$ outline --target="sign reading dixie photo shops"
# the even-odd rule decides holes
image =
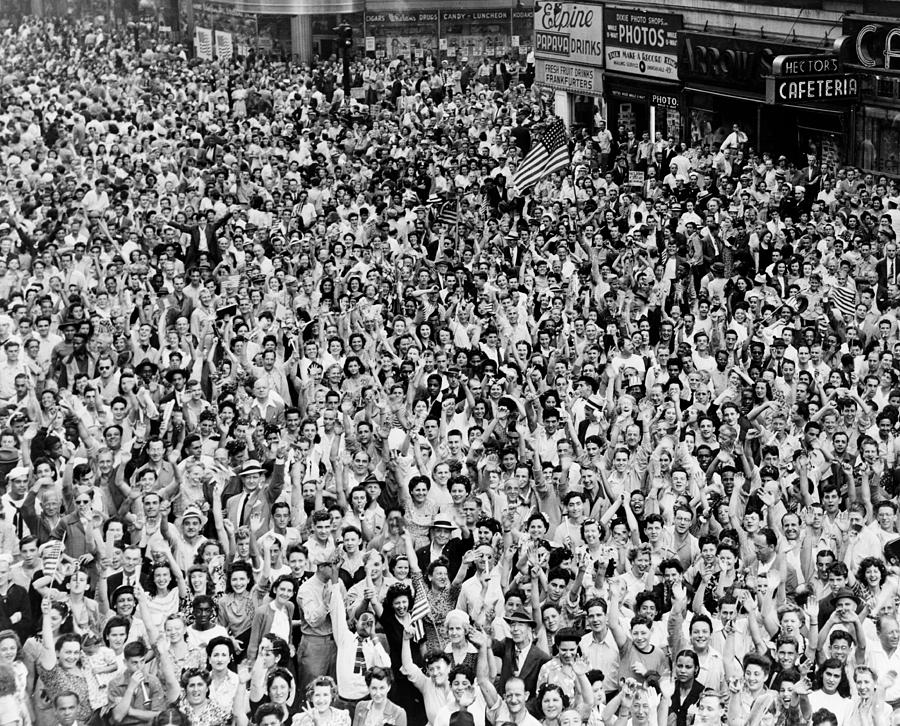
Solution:
[[[848,74],[804,76],[767,78],[766,101],[771,104],[805,104],[818,102],[831,103],[856,102],[859,96],[859,84],[856,76]]]
[[[848,17],[843,19],[843,29],[844,35],[836,44],[839,54],[845,62],[866,68],[900,72],[900,22],[893,24],[865,18]]]
[[[535,57],[549,60],[568,61],[602,68],[603,61],[602,16],[602,6],[570,2],[545,2],[538,0],[534,7],[534,34],[533,41]]]
[[[657,13],[606,7],[604,11],[604,33],[606,69],[619,72],[664,79],[677,80],[677,31],[682,28],[682,15]]]
[[[719,36],[679,30],[678,66],[679,78],[684,82],[697,82],[763,94],[766,86],[765,78],[772,73],[773,61],[778,56],[800,52],[814,55],[816,50],[766,41],[760,41],[730,36]]]
[[[535,64],[535,82],[539,85],[584,95],[598,96],[602,95],[602,70],[598,68],[575,66],[570,64],[536,59]]]

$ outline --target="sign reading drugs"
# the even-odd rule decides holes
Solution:
[[[678,46],[677,31],[683,27],[681,15],[658,13],[607,7],[604,11],[604,33],[606,69],[624,73],[673,80],[677,80],[677,52]]]
[[[545,2],[538,0],[534,7],[534,47],[535,57],[548,60],[567,61],[598,67],[603,66],[602,6],[568,2]]]

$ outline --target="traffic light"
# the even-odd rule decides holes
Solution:
[[[338,26],[339,39],[342,46],[346,48],[351,48],[353,44],[353,30],[351,26],[345,23]]]

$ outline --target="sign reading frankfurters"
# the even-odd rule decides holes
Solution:
[[[535,57],[548,60],[567,61],[599,67],[603,65],[602,6],[570,2],[545,2],[539,0],[535,2],[534,27],[534,47]]]
[[[766,79],[766,90],[767,102],[771,104],[805,104],[819,102],[832,103],[857,101],[859,97],[859,85],[857,76],[849,74],[782,77],[771,77]]]
[[[673,80],[677,80],[677,52],[678,48],[677,31],[682,28],[682,15],[657,13],[608,7],[604,9],[604,32],[606,69],[624,73]]]

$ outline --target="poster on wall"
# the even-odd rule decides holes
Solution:
[[[678,42],[677,31],[683,28],[682,15],[606,7],[604,11],[604,32],[606,69],[612,71],[677,81]]]

